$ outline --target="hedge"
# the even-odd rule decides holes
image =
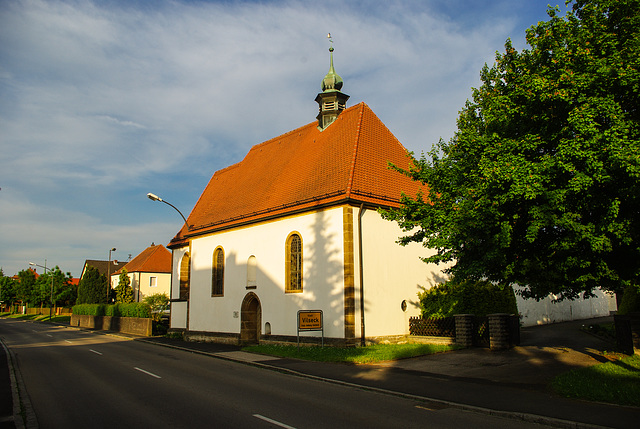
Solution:
[[[485,281],[478,281],[468,280],[459,282],[454,280],[450,280],[418,294],[420,300],[422,317],[448,317],[457,314],[473,314],[479,316],[496,313],[518,314],[517,303],[514,291],[510,286],[504,287]]]
[[[151,318],[151,310],[148,304],[136,302],[134,303],[108,305],[102,304],[79,304],[73,307],[73,314],[78,315],[105,316],[120,317],[126,317]]]

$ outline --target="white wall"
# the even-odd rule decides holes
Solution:
[[[189,313],[189,330],[198,331],[239,333],[241,304],[247,293],[252,292],[259,297],[262,309],[261,332],[264,333],[265,323],[270,322],[272,335],[296,335],[297,310],[323,310],[325,337],[344,337],[343,312],[343,257],[342,207],[315,213],[300,215],[238,229],[220,232],[214,235],[193,239],[191,246],[192,268]],[[301,234],[303,245],[303,293],[284,293],[285,260],[285,243],[289,234],[295,231]],[[211,297],[211,269],[213,252],[217,246],[222,246],[225,252],[224,297]],[[247,262],[252,255],[257,259],[256,289],[247,289]],[[179,259],[174,255],[174,277],[179,269]],[[174,296],[177,286],[177,278],[173,278]]]
[[[419,243],[411,243],[406,246],[401,246],[396,242],[400,236],[405,235],[396,223],[385,220],[374,210],[365,210],[362,221],[365,312],[365,337],[405,334],[409,334],[409,317],[420,316],[420,308],[418,293],[446,280],[446,276],[441,272],[445,265],[426,264],[419,258],[428,256],[434,252],[425,248]],[[354,239],[356,243],[356,287],[358,295],[357,301],[356,332],[360,332],[360,314],[357,235],[358,208],[354,212]],[[400,304],[406,300],[407,308],[403,311]]]
[[[516,296],[519,314],[522,316],[521,321],[523,326],[530,326],[599,317],[609,316],[611,311],[615,311],[617,307],[616,304],[615,296],[598,289],[595,292],[597,297],[586,299],[579,299],[572,301],[566,300],[559,302],[554,302],[557,297],[555,295],[551,295],[544,299],[539,301],[532,299],[524,299],[516,292]],[[520,287],[516,286],[513,288],[517,292]]]
[[[172,269],[170,293],[170,299],[179,299],[180,295],[180,281],[179,277],[180,271],[180,263],[182,258],[189,249],[186,245],[185,247],[172,250]],[[170,327],[176,329],[187,329],[187,302],[170,302]]]

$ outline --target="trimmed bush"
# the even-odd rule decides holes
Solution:
[[[518,314],[516,298],[513,289],[509,286],[504,287],[487,281],[478,281],[468,280],[459,282],[453,279],[418,294],[421,303],[422,317],[448,317],[457,314],[473,314],[477,316],[484,316],[488,314],[499,313]]]
[[[117,304],[113,305],[95,304],[80,304],[73,307],[73,314],[78,315],[105,316],[120,317],[126,317],[151,318],[151,310],[149,305],[144,303],[129,303],[127,304]]]
[[[76,315],[105,316],[105,307],[108,307],[104,304],[79,304],[72,307],[72,313]]]
[[[623,315],[631,313],[640,312],[640,287],[636,285],[632,284],[627,286],[624,290],[622,299],[620,305],[618,309],[617,314]]]

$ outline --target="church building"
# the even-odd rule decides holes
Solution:
[[[420,258],[433,251],[415,243],[400,247],[396,240],[403,234],[396,223],[384,220],[378,212],[379,208],[399,207],[401,192],[413,196],[422,189],[420,184],[389,168],[389,163],[408,169],[410,161],[407,151],[364,102],[347,108],[348,95],[342,92],[343,81],[334,69],[331,47],[329,71],[322,81],[321,90],[315,100],[320,108],[315,121],[253,147],[241,162],[215,172],[194,207],[185,224],[168,245],[172,252],[171,329],[184,331],[186,338],[239,343],[282,341],[317,341],[322,334],[326,344],[355,344],[396,338],[409,334],[409,317],[420,315],[418,292],[443,280],[440,267],[423,263]],[[299,311],[316,311],[322,314],[322,332],[299,332]]]

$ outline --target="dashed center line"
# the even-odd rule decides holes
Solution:
[[[50,334],[46,334],[48,337],[52,337],[52,338],[54,337]]]
[[[65,340],[67,343],[72,344],[72,341],[68,340]]]
[[[288,429],[297,429],[294,427],[280,422],[261,415],[259,414],[254,414],[253,416],[259,419],[263,420],[280,427]]]
[[[97,351],[92,349],[90,349],[88,350],[94,353],[99,355],[103,355],[103,353]]]
[[[147,371],[137,367],[134,367],[134,369],[135,369],[146,374],[159,379],[162,378],[162,377]]]

